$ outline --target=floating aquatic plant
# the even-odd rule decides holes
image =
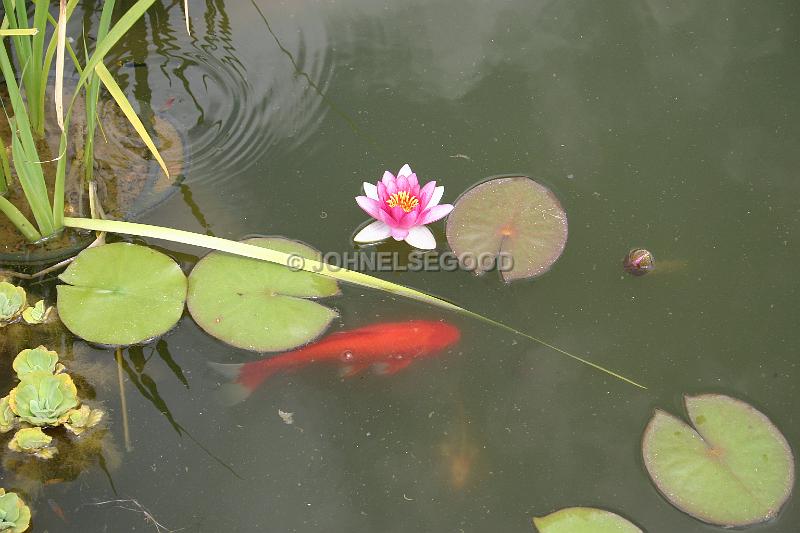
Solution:
[[[30,455],[43,459],[50,459],[58,453],[57,447],[52,446],[52,437],[44,433],[40,427],[19,429],[8,444],[8,448],[13,451]]]
[[[26,293],[23,288],[4,281],[0,281],[0,327],[15,321],[20,316],[27,305]]]
[[[12,366],[18,377],[21,379],[28,374],[35,372],[43,372],[51,374],[63,372],[64,368],[58,361],[58,353],[42,346],[32,349],[26,349],[21,351],[14,359]]]
[[[691,425],[658,409],[644,431],[642,447],[644,461],[648,472],[659,491],[675,506],[694,517],[712,524],[730,527],[739,527],[763,522],[774,517],[789,497],[794,483],[794,459],[786,439],[766,416],[745,402],[717,393],[684,398]]]
[[[199,261],[189,276],[188,309],[198,325],[211,335],[234,346],[260,352],[287,350],[308,342],[323,333],[337,315],[335,311],[310,299],[338,295],[338,284],[331,278],[304,271],[291,271],[283,266],[219,252],[212,252]],[[301,258],[319,260],[322,254],[305,244],[283,238],[271,237],[250,239],[243,242],[248,244],[280,251]]]
[[[178,264],[166,255],[146,247],[125,243],[115,243],[83,250],[59,278],[69,285],[59,285],[57,306],[60,318],[69,330],[88,341],[110,345],[128,345],[142,342],[162,334],[172,328],[181,317],[186,296],[187,280]]]
[[[14,428],[17,424],[18,418],[11,408],[9,401],[9,397],[8,395],[0,399],[0,433],[6,433]]]
[[[64,427],[76,435],[80,435],[87,430],[97,425],[101,420],[105,413],[101,410],[89,408],[87,405],[82,405],[79,409],[75,409],[69,412],[66,420],[64,423]]]
[[[39,300],[34,306],[28,307],[22,312],[22,318],[27,324],[34,325],[45,323],[52,311],[53,307],[47,307],[44,300]]]
[[[425,226],[448,215],[453,208],[451,204],[440,204],[444,191],[444,186],[437,186],[434,180],[421,187],[417,176],[406,163],[398,172],[396,176],[388,171],[384,173],[382,180],[375,185],[367,182],[363,184],[365,195],[356,197],[357,204],[375,220],[357,233],[353,240],[358,243],[370,243],[384,240],[390,237],[399,241],[404,240],[412,246],[422,249],[436,249],[436,242],[432,232]]]
[[[472,258],[494,256],[511,264],[499,265],[502,277],[506,281],[538,276],[548,271],[565,249],[568,233],[567,216],[556,197],[549,189],[527,177],[507,177],[486,181],[470,189],[459,197],[447,221],[446,230],[448,243],[457,256]],[[491,265],[477,263],[463,265],[480,274],[489,269]]]
[[[534,518],[533,522],[539,533],[642,533],[641,529],[626,519],[616,514],[600,509],[584,507],[571,507],[562,509],[543,517]]]
[[[64,373],[56,375],[45,372],[32,372],[22,376],[20,382],[9,394],[9,404],[13,412],[23,421],[35,426],[50,426],[62,424],[67,419],[67,413],[78,405],[77,390],[71,377]]]
[[[30,524],[31,514],[30,509],[16,493],[12,492],[7,492],[2,488],[0,488],[0,531],[4,531],[10,533],[22,533],[28,529]]]

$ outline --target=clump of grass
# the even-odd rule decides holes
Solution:
[[[0,29],[0,39],[10,38],[20,72],[19,78],[5,45],[0,46],[0,71],[6,82],[13,118],[4,110],[11,129],[12,158],[9,163],[5,147],[0,141],[0,210],[29,241],[35,242],[60,232],[64,226],[64,194],[67,165],[66,159],[70,115],[77,98],[84,87],[88,129],[84,162],[87,181],[92,179],[94,137],[98,121],[97,107],[101,84],[105,86],[168,176],[167,168],[155,145],[121,89],[103,63],[103,59],[119,40],[156,0],[138,0],[112,26],[111,22],[115,4],[115,0],[106,0],[102,9],[95,48],[82,67],[66,37],[66,25],[79,0],[59,0],[58,20],[50,14],[50,0],[34,0],[32,20],[28,19],[28,4],[23,0],[1,0],[6,11]],[[54,55],[56,60],[54,102],[58,124],[62,131],[57,158],[52,200],[49,195],[36,143],[44,134],[45,92]],[[80,77],[68,106],[64,110],[63,80],[65,58],[68,52]],[[34,219],[30,222],[16,206],[3,196],[11,185],[15,173]],[[45,49],[48,24],[55,28]]]

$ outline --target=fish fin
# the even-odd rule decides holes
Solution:
[[[375,373],[381,375],[392,375],[409,366],[415,359],[408,357],[410,358],[398,359],[394,359],[384,362],[378,363],[373,366]]]
[[[254,391],[238,381],[242,370],[243,364],[225,364],[208,362],[208,366],[230,382],[222,384],[218,390],[214,393],[215,397],[220,404],[230,407],[243,401]]]
[[[339,374],[341,378],[348,378],[353,377],[362,372],[371,366],[371,363],[357,363],[359,364],[348,365],[341,368]]]
[[[207,362],[208,366],[225,378],[229,380],[234,381],[238,379],[240,375],[243,364],[226,364],[211,362]]]
[[[247,399],[254,391],[239,383],[232,382],[224,384],[214,393],[217,402],[227,407],[231,407],[240,403]]]

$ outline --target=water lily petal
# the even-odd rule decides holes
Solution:
[[[386,190],[387,198],[392,195],[398,192],[397,181],[393,179],[392,180],[388,182],[384,182],[384,183]]]
[[[377,186],[371,183],[365,182],[364,181],[363,186],[364,190],[367,197],[377,201],[379,199]]]
[[[416,226],[411,228],[404,240],[412,246],[419,249],[428,250],[436,248],[436,241],[431,231],[425,226]]]
[[[453,205],[449,204],[442,204],[435,206],[426,212],[422,218],[421,223],[424,224],[428,224],[436,221],[448,215],[453,209]]]
[[[360,243],[370,243],[380,241],[388,238],[391,234],[391,228],[385,223],[381,221],[374,221],[365,227],[356,234],[353,241]]]
[[[383,220],[383,213],[379,202],[365,196],[357,196],[356,200],[359,206],[368,214],[374,218],[378,220]]]
[[[402,228],[392,227],[391,230],[391,236],[396,240],[400,241],[405,239],[410,230]]]
[[[378,199],[381,204],[385,204],[388,199],[389,195],[386,188],[385,184],[381,181],[377,182]]]
[[[427,207],[435,191],[436,185],[436,181],[432,181],[425,184],[420,191],[419,198],[421,206]]]
[[[417,209],[415,209],[408,213],[405,213],[398,221],[398,227],[406,228],[410,228],[420,224],[419,218],[422,211]]]
[[[407,177],[411,191],[412,190],[416,196],[419,194],[419,184],[417,176],[415,173],[413,173]]]
[[[392,220],[386,220],[386,222],[393,226],[392,222],[399,224],[406,212],[400,206],[396,206],[388,209],[388,213]]]
[[[444,190],[444,186],[437,186],[434,190],[432,195],[427,205],[426,204],[426,209],[428,209],[438,205],[442,198]]]
[[[405,164],[398,172],[397,175],[399,179],[400,176],[404,176],[406,177],[412,174],[413,173],[409,165]]]
[[[405,176],[399,176],[396,181],[398,190],[399,191],[407,191],[410,189],[409,184],[408,178]]]
[[[391,182],[394,182],[396,178],[395,177],[391,172],[387,171],[385,171],[381,181],[385,184],[387,184]]]

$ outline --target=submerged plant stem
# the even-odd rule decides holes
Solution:
[[[116,347],[115,357],[117,365],[119,387],[123,426],[123,430],[125,446],[127,452],[131,452],[133,449],[130,438],[126,398],[124,384],[124,382],[121,347]]]
[[[482,321],[531,340],[580,362],[642,389],[646,387],[609,369],[560,349],[538,338],[520,331],[512,327],[460,307],[445,300],[408,287],[383,280],[369,275],[332,266],[322,262],[308,259],[302,260],[301,265],[297,263],[297,256],[240,242],[169,228],[128,222],[92,219],[65,217],[63,222],[66,226],[75,228],[133,235],[183,243],[230,253],[242,256],[281,264],[296,270],[300,269],[334,278],[348,283],[379,290],[402,296],[456,312]]]

